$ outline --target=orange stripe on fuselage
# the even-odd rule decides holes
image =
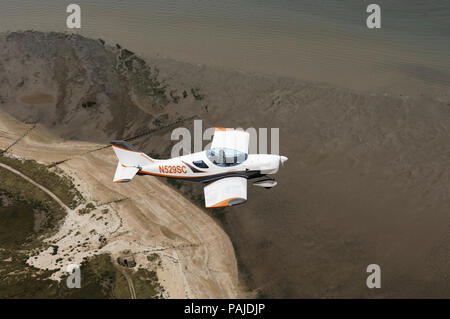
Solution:
[[[190,178],[207,177],[219,176],[223,174],[223,173],[214,174],[206,175],[199,174],[194,176],[188,176],[176,175],[172,175],[157,173],[149,172],[140,170],[138,173],[163,177],[183,178],[188,179]],[[245,171],[228,171],[224,173],[245,173]],[[223,178],[227,178],[227,176],[223,176]],[[206,185],[205,187],[209,186],[210,185]],[[244,178],[246,177],[242,176],[240,177],[244,177]]]
[[[139,173],[150,175],[165,177],[182,178],[187,178],[185,179],[192,178],[196,178],[199,176],[191,176],[173,175],[164,174],[149,172],[143,171],[139,171]],[[204,176],[206,175],[202,175],[202,177]],[[207,174],[206,176],[208,176]]]
[[[121,147],[114,144],[111,144],[112,147],[116,147],[121,149],[124,150],[131,152],[133,152],[140,153],[138,152],[134,151]]]
[[[153,164],[154,162],[150,157],[145,154],[141,152],[141,156],[147,160],[151,161]]]

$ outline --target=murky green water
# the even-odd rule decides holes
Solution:
[[[446,0],[380,0],[376,1],[382,8],[382,29],[369,31],[365,23],[367,17],[366,6],[374,1],[356,0],[268,0],[264,1],[248,0],[149,0],[81,0],[76,2],[82,7],[82,29],[78,32],[90,36],[104,38],[108,42],[121,44],[144,55],[158,55],[190,62],[229,67],[255,72],[275,74],[354,87],[368,88],[372,86],[395,85],[396,81],[413,79],[446,86],[450,86],[450,1]],[[67,1],[1,0],[0,5],[0,31],[33,29],[40,30],[71,31],[65,26]]]

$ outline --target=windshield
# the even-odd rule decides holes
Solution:
[[[232,166],[240,164],[246,160],[248,156],[248,154],[236,150],[225,148],[212,148],[214,149],[206,150],[206,154],[209,160],[216,165],[224,167],[228,166]]]

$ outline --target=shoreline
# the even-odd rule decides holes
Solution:
[[[208,69],[230,73],[235,72],[250,77],[277,79],[283,81],[288,81],[326,88],[331,88],[363,94],[374,94],[387,96],[413,98],[435,98],[443,102],[450,102],[450,80],[445,84],[439,84],[439,81],[433,80],[422,79],[420,70],[423,69],[424,74],[430,75],[433,71],[425,65],[411,65],[411,71],[405,66],[405,70],[397,69],[380,70],[374,69],[380,75],[374,76],[369,69],[364,77],[362,82],[358,77],[356,82],[352,80],[346,84],[338,79],[341,77],[337,74],[333,74],[326,80],[315,80],[302,76],[286,75],[279,72],[266,72],[258,70],[248,70],[232,65],[224,65],[212,63],[200,63],[171,57],[166,54],[162,54],[156,51],[148,50],[137,50],[133,47],[126,47],[137,55],[152,63],[173,64],[183,65],[193,67],[200,69]],[[100,37],[94,38],[87,35],[81,32],[67,31],[41,31],[33,29],[20,29],[20,30],[0,32],[0,34],[31,32],[53,33],[80,36],[95,40],[100,39],[105,42],[105,45],[112,47],[120,45],[120,41],[110,39],[106,40]],[[359,87],[358,83],[374,83],[371,85],[364,84],[363,87]],[[382,73],[389,75],[380,77]],[[436,76],[444,77],[436,73]],[[417,72],[414,68],[418,68]]]

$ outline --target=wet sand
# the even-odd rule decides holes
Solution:
[[[150,62],[159,66],[161,73],[180,85],[191,83],[201,86],[209,112],[202,116],[204,128],[215,125],[230,127],[280,127],[280,153],[290,158],[276,177],[278,184],[274,189],[266,190],[249,185],[247,204],[228,209],[225,228],[233,241],[241,266],[241,278],[247,280],[249,286],[263,296],[281,298],[364,298],[368,297],[413,298],[449,297],[450,289],[447,274],[450,270],[449,247],[449,187],[450,173],[448,167],[450,147],[447,142],[450,136],[450,87],[440,91],[440,95],[433,95],[431,90],[407,97],[401,93],[366,93],[287,79],[198,66],[169,60],[155,59]],[[382,270],[382,289],[370,290],[366,287],[366,266],[374,263],[380,265]],[[153,148],[150,142],[142,141],[149,151]],[[409,88],[419,91],[423,86]]]

